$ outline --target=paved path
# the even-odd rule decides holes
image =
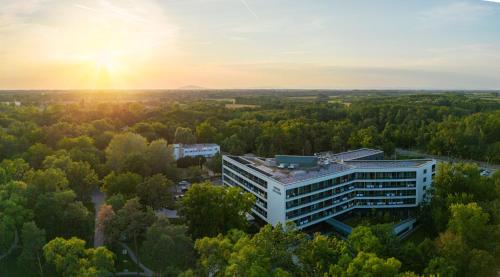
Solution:
[[[153,276],[153,274],[154,272],[142,264],[143,263],[138,263],[137,257],[133,251],[124,243],[120,242],[120,245],[127,250],[127,252],[129,256],[134,263],[138,264],[140,268],[144,271],[143,273],[139,273],[139,275],[144,276]],[[130,272],[120,272],[116,274],[119,275],[131,275]],[[127,274],[122,274],[122,273],[126,273]],[[133,273],[136,274],[136,272]]]
[[[94,205],[95,211],[95,221],[94,242],[94,247],[104,246],[104,235],[102,231],[98,226],[97,221],[97,217],[99,210],[101,206],[104,202],[105,196],[105,194],[98,189],[96,189],[92,194],[91,198]]]

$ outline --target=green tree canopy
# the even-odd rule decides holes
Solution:
[[[225,233],[231,229],[235,228],[244,229],[247,225],[245,214],[250,212],[250,210],[255,201],[255,197],[248,193],[241,193],[240,188],[228,188],[219,186],[215,186],[209,183],[194,184],[187,192],[182,200],[182,205],[180,212],[186,223],[190,232],[196,239],[205,236],[215,236],[221,233]]]

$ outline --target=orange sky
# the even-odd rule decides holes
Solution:
[[[215,88],[500,88],[500,4],[480,0],[408,1],[383,0],[368,3],[364,1],[316,0],[188,0],[168,1],[146,0],[1,0],[0,17],[0,89],[96,89],[100,88],[131,89],[149,88],[153,89],[174,88],[190,85]]]

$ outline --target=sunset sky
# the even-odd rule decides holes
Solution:
[[[500,1],[382,0],[165,0],[0,0],[0,89],[149,89],[176,88],[191,85],[209,88],[355,88],[500,89]]]

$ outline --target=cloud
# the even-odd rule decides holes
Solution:
[[[481,0],[487,2],[500,3],[500,0]]]

